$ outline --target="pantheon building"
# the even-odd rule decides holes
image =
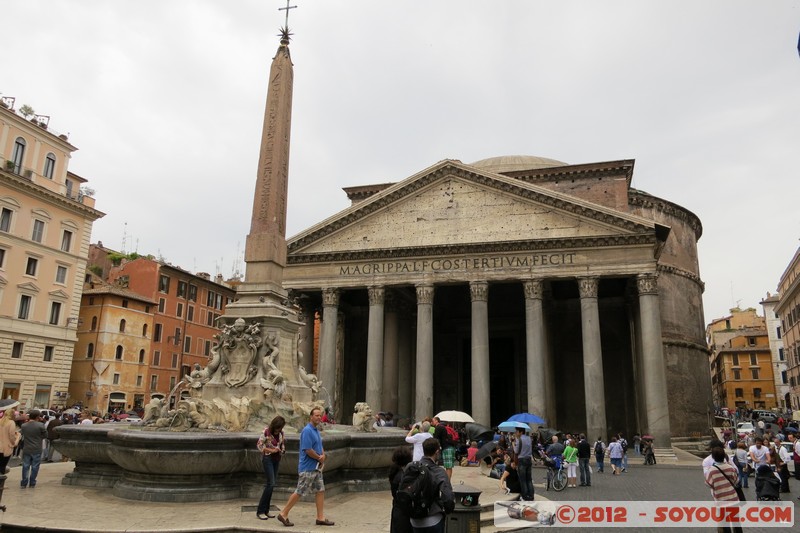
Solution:
[[[703,284],[698,271],[697,242],[703,230],[699,218],[682,206],[631,188],[634,160],[571,165],[541,157],[505,156],[468,163],[445,159],[399,182],[345,188],[353,205],[288,240],[288,259],[282,282],[298,296],[307,317],[317,317],[319,343],[314,342],[315,321],[309,319],[300,336],[305,367],[314,368],[328,393],[338,420],[348,422],[355,402],[367,401],[374,411],[390,411],[415,420],[449,408],[469,412],[480,424],[495,425],[517,412],[529,411],[544,417],[548,426],[567,431],[586,431],[591,439],[617,432],[654,434],[657,446],[667,447],[670,437],[705,431],[711,398],[702,309]]]

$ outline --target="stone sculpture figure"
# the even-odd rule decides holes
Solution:
[[[365,402],[357,402],[354,407],[353,424],[358,431],[367,432],[373,432],[377,430],[373,426],[373,412],[370,406]]]
[[[305,369],[302,365],[298,365],[298,371],[301,382],[305,385],[310,388],[313,394],[312,398],[316,400],[322,384],[318,377],[314,374],[307,373]]]

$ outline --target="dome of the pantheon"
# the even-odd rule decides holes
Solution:
[[[559,161],[543,157],[522,155],[508,155],[488,158],[477,161],[470,164],[471,166],[494,173],[500,173],[565,166],[569,164]]]

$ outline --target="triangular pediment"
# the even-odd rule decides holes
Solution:
[[[64,291],[60,289],[56,289],[56,290],[51,291],[48,293],[52,298],[65,300],[69,298],[69,295]]]
[[[612,238],[655,233],[655,226],[653,222],[512,178],[479,170],[459,162],[446,160],[400,182],[320,223],[289,241],[290,255],[310,255],[404,248],[431,248],[475,245],[479,243],[548,241],[581,238]]]
[[[35,284],[31,282],[25,282],[17,285],[19,291],[29,293],[34,293],[34,294],[39,292],[39,288]]]

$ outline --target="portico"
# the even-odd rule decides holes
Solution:
[[[284,286],[300,296],[307,313],[319,318],[320,343],[313,357],[339,420],[347,420],[355,402],[366,400],[375,409],[419,419],[444,409],[468,410],[480,424],[495,425],[514,412],[529,411],[545,417],[551,427],[605,436],[613,432],[647,431],[664,444],[670,440],[670,415],[658,278],[675,274],[659,264],[671,229],[653,220],[456,161],[443,161],[395,185],[380,186],[347,210],[291,239]],[[602,187],[620,186],[620,180],[606,180]]]

